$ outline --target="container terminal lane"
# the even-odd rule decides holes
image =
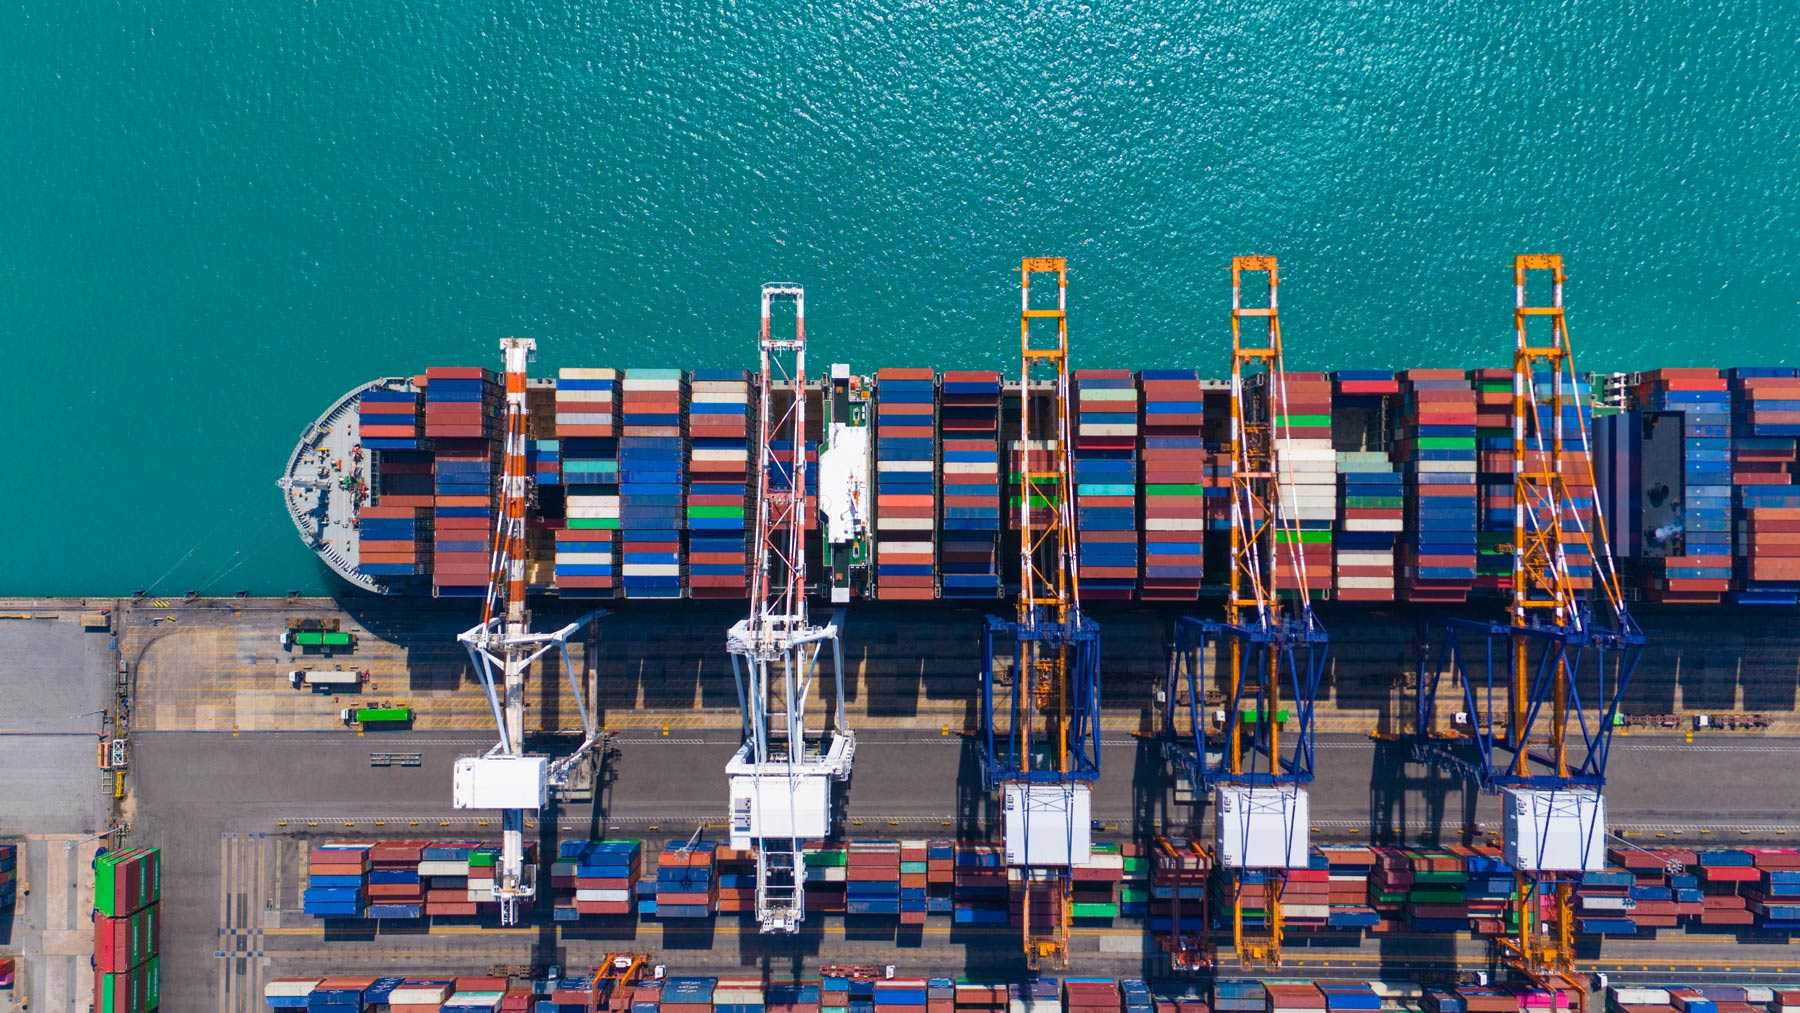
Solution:
[[[378,600],[174,599],[8,603],[18,614],[56,617],[0,623],[14,671],[29,670],[41,643],[57,645],[72,681],[106,704],[121,661],[130,695],[128,788],[120,813],[135,839],[154,841],[165,851],[165,1008],[260,1009],[263,983],[278,975],[406,968],[464,970],[556,960],[577,967],[617,948],[643,948],[682,968],[742,968],[778,954],[777,967],[880,960],[895,953],[893,938],[856,940],[834,924],[785,942],[722,918],[708,935],[640,924],[632,941],[543,932],[542,925],[445,924],[423,931],[364,931],[303,915],[299,902],[307,842],[334,837],[494,837],[494,821],[450,807],[448,784],[454,762],[491,744],[465,658],[431,646],[462,618],[455,607]],[[1655,616],[1662,648],[1639,675],[1634,713],[1759,714],[1772,721],[1760,732],[1635,727],[1617,742],[1608,795],[1612,828],[1643,844],[1800,841],[1800,785],[1781,775],[1800,755],[1791,697],[1800,637],[1778,630],[1732,631],[1672,610]],[[594,677],[612,748],[598,805],[569,804],[555,814],[556,832],[565,836],[685,837],[703,823],[720,835],[727,809],[722,768],[740,740],[729,677],[700,638],[714,624],[683,609],[655,607],[606,620],[607,662]],[[952,837],[980,793],[965,707],[974,665],[963,629],[980,615],[870,608],[845,627],[859,759],[845,818],[854,836]],[[1458,841],[1465,795],[1458,784],[1415,765],[1396,766],[1367,732],[1381,721],[1378,687],[1390,682],[1415,618],[1397,614],[1393,623],[1338,630],[1341,648],[1322,712],[1312,814],[1318,841]],[[1150,646],[1166,618],[1101,614],[1118,635],[1108,661],[1101,779],[1094,791],[1094,817],[1109,837],[1130,838],[1170,795],[1166,766],[1139,728],[1161,660]],[[338,717],[346,699],[294,689],[286,675],[298,662],[279,642],[292,618],[332,619],[358,636],[355,652],[330,662],[372,671],[371,694],[408,702],[418,715],[411,731],[357,734]],[[1606,941],[1591,966],[1706,981],[1774,980],[1800,966],[1783,943],[1744,944],[1729,936],[1698,936],[1685,943]],[[1326,951],[1289,948],[1293,974],[1375,977],[1482,964],[1486,943],[1419,936]],[[931,928],[897,958],[921,968],[1003,966],[1013,952],[993,933]],[[1155,949],[1139,926],[1075,932],[1071,959],[1096,974],[1142,974]],[[549,694],[528,710],[536,729],[579,727]],[[81,632],[78,616],[107,607],[109,630]],[[1479,822],[1498,827],[1491,799],[1480,800]],[[41,784],[65,796],[70,775]],[[56,797],[37,800],[40,813],[58,808]]]

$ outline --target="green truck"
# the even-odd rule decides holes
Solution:
[[[380,704],[371,706],[351,707],[342,710],[341,717],[345,725],[360,725],[366,728],[389,728],[396,729],[409,727],[413,719],[413,713],[409,706]]]

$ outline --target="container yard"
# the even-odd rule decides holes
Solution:
[[[1519,259],[1511,367],[1286,370],[1274,258],[1232,260],[1231,355],[1221,368],[1072,368],[1070,273],[1055,257],[1023,260],[1018,373],[807,363],[804,288],[764,286],[753,369],[575,365],[532,376],[533,340],[503,339],[499,362],[377,380],[340,399],[306,434],[280,483],[289,515],[346,592],[338,600],[159,598],[63,603],[98,652],[81,671],[105,703],[99,753],[104,827],[0,846],[0,900],[24,904],[13,988],[92,1009],[612,1011],[630,1013],[1009,1010],[1063,1013],[1527,1013],[1791,1013],[1799,1008],[1800,794],[1775,774],[1800,753],[1794,638],[1775,621],[1800,600],[1800,574],[1782,569],[1798,490],[1800,371],[1771,367],[1578,371],[1563,311],[1561,258]],[[22,617],[70,623],[50,606],[24,604]]]

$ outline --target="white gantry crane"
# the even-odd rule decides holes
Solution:
[[[501,341],[505,367],[505,398],[503,467],[491,544],[491,567],[482,623],[459,635],[482,682],[497,725],[499,741],[483,755],[458,759],[454,773],[453,805],[459,809],[497,809],[502,811],[503,849],[494,889],[503,925],[516,925],[520,903],[531,901],[536,892],[536,868],[525,863],[524,831],[526,814],[546,808],[552,793],[568,782],[571,772],[590,758],[600,737],[567,649],[570,637],[602,614],[596,611],[551,633],[532,633],[526,601],[526,519],[531,495],[526,460],[526,368],[536,346],[531,338],[506,338]],[[583,724],[583,741],[573,753],[557,760],[524,754],[524,695],[526,675],[532,664],[552,650],[558,651]]]
[[[758,457],[755,468],[755,526],[749,616],[728,629],[727,640],[743,717],[743,745],[725,767],[729,782],[731,845],[755,849],[757,864],[756,914],[763,933],[795,933],[805,916],[803,843],[830,835],[834,789],[850,777],[856,741],[844,718],[843,658],[837,622],[816,626],[809,620],[806,557],[806,387],[803,289],[796,284],[764,284],[761,297]],[[806,729],[806,713],[821,657],[829,644],[835,688],[830,721],[815,734]],[[771,332],[771,306],[791,299],[795,316],[793,337],[776,339]]]

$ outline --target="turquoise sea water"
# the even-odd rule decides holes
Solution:
[[[493,364],[498,335],[535,334],[543,373],[562,365],[749,365],[759,282],[776,277],[806,283],[815,362],[1012,367],[1018,257],[1061,253],[1071,260],[1071,329],[1078,365],[1223,367],[1230,255],[1279,254],[1290,367],[1504,364],[1508,352],[1511,254],[1554,249],[1568,256],[1570,323],[1587,367],[1800,361],[1800,7],[1790,2],[1624,2],[1406,3],[541,4],[101,3],[0,9],[0,326],[8,353],[4,593],[272,592],[333,586],[293,536],[273,482],[298,431],[331,399],[363,378],[439,364]]]

